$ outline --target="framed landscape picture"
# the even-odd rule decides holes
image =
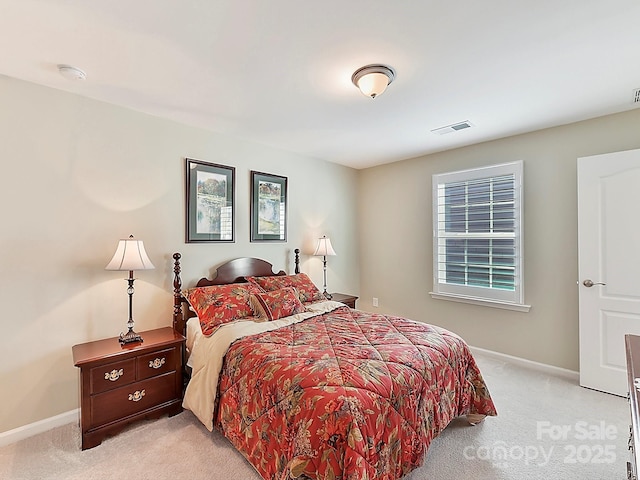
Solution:
[[[235,186],[235,168],[186,158],[186,242],[234,242],[235,220],[234,204]]]
[[[287,177],[269,174],[255,171],[251,171],[251,242],[259,242],[276,241],[285,242],[287,233]]]

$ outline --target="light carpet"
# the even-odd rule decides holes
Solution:
[[[629,410],[626,399],[579,387],[574,380],[559,376],[554,376],[479,353],[476,358],[494,399],[499,415],[474,427],[457,418],[431,445],[423,466],[406,476],[406,480],[493,479],[515,480],[530,479],[535,480],[578,479],[609,480],[626,478],[627,445]],[[220,433],[209,433],[191,413],[186,411],[174,417],[137,423],[118,435],[107,439],[97,448],[80,451],[80,433],[77,424],[69,424],[4,447],[0,448],[0,478],[8,480],[95,480],[125,478],[138,480],[221,479],[260,480],[260,476]]]

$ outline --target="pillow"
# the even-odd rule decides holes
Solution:
[[[230,284],[191,288],[183,291],[182,293],[198,316],[203,334],[209,337],[220,325],[239,319],[252,316],[253,312],[249,304],[249,295],[264,292],[257,284],[247,283]]]
[[[264,276],[260,277],[254,276],[245,277],[246,280],[260,287],[268,292],[287,287],[293,287],[297,290],[299,298],[302,303],[309,303],[326,300],[324,296],[314,284],[307,275],[303,273],[293,275],[269,276]]]
[[[250,304],[255,315],[263,319],[270,321],[275,320],[306,311],[298,297],[296,290],[290,286],[269,292],[252,294],[250,297]]]

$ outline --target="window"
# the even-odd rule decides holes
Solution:
[[[433,257],[434,273],[432,297],[524,311],[528,311],[530,307],[523,304],[522,225],[522,161],[469,170],[433,175],[433,228],[434,236]]]

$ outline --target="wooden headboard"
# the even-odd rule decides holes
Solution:
[[[285,271],[274,272],[272,264],[263,260],[255,258],[243,257],[232,260],[221,265],[217,268],[215,276],[211,279],[203,277],[194,285],[197,287],[246,282],[245,277],[250,276],[265,276],[286,275]],[[173,253],[174,263],[174,276],[173,285],[174,299],[173,326],[174,330],[183,335],[186,335],[186,321],[195,314],[187,308],[187,303],[182,294],[181,264],[180,266],[181,253]],[[295,274],[299,273],[299,256],[300,250],[296,248],[294,251],[295,255]]]

